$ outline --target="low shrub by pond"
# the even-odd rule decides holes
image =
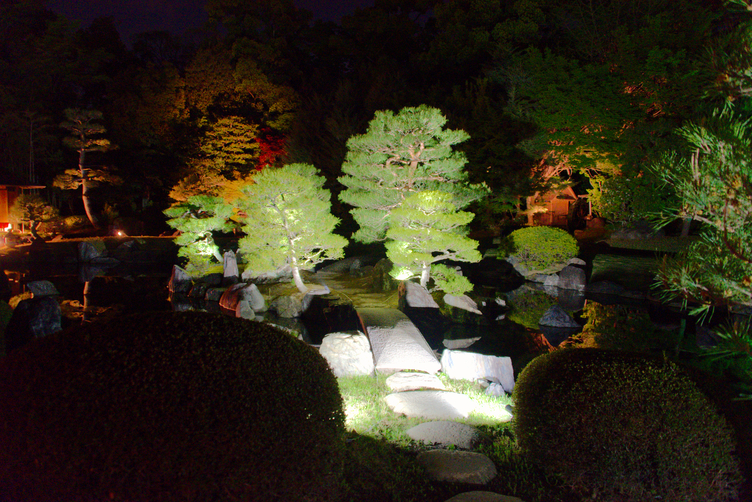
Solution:
[[[191,312],[169,313],[159,312],[120,317],[41,338],[0,360],[0,499],[12,501],[41,500],[162,500],[329,500],[327,491],[338,482],[344,427],[344,412],[335,377],[316,349],[269,325],[207,313]]]
[[[585,497],[624,502],[640,502],[657,498],[667,502],[702,502],[734,500],[742,480],[738,460],[735,456],[736,443],[731,428],[706,397],[677,365],[665,359],[621,352],[592,349],[562,349],[535,359],[519,376],[514,393],[516,415],[515,430],[520,448],[534,463],[559,475]]]

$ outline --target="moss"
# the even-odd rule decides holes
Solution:
[[[337,477],[344,416],[337,384],[324,359],[313,348],[266,324],[197,312],[139,314],[90,325],[37,340],[0,361],[0,489],[14,500],[213,500],[267,498],[326,500],[327,481]]]
[[[733,454],[736,445],[729,425],[702,393],[678,366],[666,360],[635,354],[594,349],[564,350],[537,357],[519,376],[514,393],[516,415],[515,430],[520,446],[527,457],[537,464],[559,474],[586,497],[598,494],[599,500],[642,501],[659,497],[664,501],[681,502],[734,500],[741,481],[739,463]]]

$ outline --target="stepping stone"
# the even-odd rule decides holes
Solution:
[[[402,392],[425,389],[438,390],[446,390],[444,383],[438,377],[424,373],[406,372],[399,372],[393,374],[386,379],[386,384],[393,392]]]
[[[523,500],[512,496],[507,496],[485,491],[473,491],[469,492],[461,493],[444,502],[523,502]]]
[[[420,424],[406,431],[407,434],[414,440],[421,441],[430,445],[437,445],[444,447],[454,446],[458,448],[467,450],[475,448],[485,437],[482,433],[475,428],[465,424],[448,421],[434,421]]]
[[[480,379],[485,379],[501,384],[504,390],[511,393],[514,387],[514,373],[511,358],[507,357],[490,356],[466,351],[448,349],[443,351],[441,360],[442,370],[449,378],[454,379],[474,381]]]
[[[364,308],[356,310],[370,340],[374,356],[375,368],[377,372],[389,374],[405,370],[415,370],[427,373],[434,374],[441,370],[441,364],[421,333],[405,314],[396,309],[380,308]]]
[[[463,451],[439,450],[430,450],[419,453],[417,460],[426,470],[429,477],[436,481],[465,483],[469,484],[484,485],[488,483],[496,477],[497,471],[495,464],[486,456],[478,453]]]
[[[454,420],[468,417],[470,412],[475,408],[471,399],[464,395],[451,392],[437,391],[412,391],[388,394],[385,398],[387,405],[396,413],[405,415],[409,417],[419,417],[437,420]]]

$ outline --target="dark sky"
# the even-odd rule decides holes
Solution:
[[[146,31],[167,30],[179,35],[187,29],[200,27],[205,19],[204,6],[205,0],[47,0],[47,4],[50,9],[70,19],[80,20],[82,27],[86,27],[95,17],[108,16],[113,17],[124,41],[128,43],[132,35]],[[356,8],[372,5],[374,0],[294,0],[295,4],[314,13],[315,18],[337,21],[343,16],[354,12]]]

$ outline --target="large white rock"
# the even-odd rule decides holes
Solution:
[[[413,307],[418,307],[439,308],[439,306],[428,291],[418,283],[411,281],[405,281],[404,283],[406,288],[405,299],[408,306]]]
[[[441,370],[441,364],[421,333],[405,314],[396,309],[380,308],[360,308],[358,314],[371,343],[374,357],[376,371],[382,373],[393,373],[404,370],[415,370],[433,374]]]
[[[364,375],[373,375],[375,369],[372,352],[368,338],[361,332],[354,333],[335,333],[327,334],[323,339],[320,348],[321,355],[326,359],[336,377]]]
[[[484,438],[483,434],[477,429],[468,425],[451,421],[432,421],[420,424],[407,430],[406,434],[415,441],[420,441],[430,445],[438,445],[444,447],[454,446],[455,447],[468,450],[475,448]]]
[[[238,283],[225,290],[220,298],[219,302],[221,307],[227,310],[236,312],[238,305],[241,301],[247,301],[252,309],[256,312],[262,312],[266,311],[266,302],[255,284],[250,284]]]
[[[446,386],[438,377],[424,373],[408,372],[399,372],[391,375],[386,379],[386,384],[388,388],[394,392],[403,392],[423,389],[442,390],[446,390]]]
[[[446,294],[443,298],[444,304],[451,306],[472,312],[477,314],[482,315],[481,311],[479,310],[476,302],[466,295],[461,295],[457,296],[449,294]]]
[[[506,392],[511,392],[514,387],[514,373],[511,358],[485,355],[464,351],[447,349],[443,351],[441,360],[442,370],[449,378],[474,381],[480,379],[485,379],[501,384]]]
[[[237,259],[235,254],[232,250],[228,250],[223,255],[223,284],[226,285],[234,284],[239,281],[240,275],[237,263]]]
[[[454,420],[468,417],[475,407],[470,398],[461,394],[443,391],[410,391],[389,394],[384,398],[387,404],[395,413],[402,414],[408,417],[419,417],[437,420]]]
[[[495,478],[498,473],[494,463],[486,456],[478,453],[463,451],[439,450],[429,450],[421,452],[416,459],[425,469],[430,479],[445,482],[454,482],[481,485],[485,485]]]

